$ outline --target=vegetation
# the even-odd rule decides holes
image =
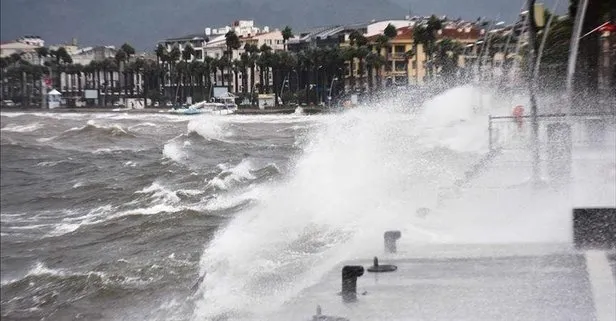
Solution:
[[[243,46],[237,34],[231,30],[225,36],[226,49],[220,58],[203,57],[202,61],[196,60],[193,46],[174,47],[169,50],[160,44],[155,49],[156,60],[150,60],[136,56],[134,48],[128,44],[123,44],[114,57],[92,62],[85,66],[74,64],[66,49],[61,47],[56,50],[37,48],[36,55],[45,63],[33,66],[17,54],[0,59],[0,67],[5,84],[2,94],[26,105],[35,105],[40,96],[42,79],[49,79],[52,86],[66,93],[68,98],[82,97],[85,89],[98,90],[100,99],[98,104],[109,105],[120,98],[149,98],[153,101],[180,103],[192,96],[193,102],[211,98],[214,86],[236,87],[238,101],[254,105],[258,94],[270,93],[276,96],[276,104],[281,103],[316,104],[343,97],[350,92],[371,94],[383,88],[382,73],[401,68],[392,63],[386,49],[399,34],[391,23],[384,29],[383,33],[369,39],[357,31],[350,33],[348,45],[320,48],[309,48],[298,52],[276,51],[266,45],[259,47],[249,42]],[[458,61],[465,48],[457,41],[438,36],[443,21],[433,16],[413,29],[413,47],[404,54],[404,71],[408,71],[409,63],[426,67],[426,81],[443,80],[453,82],[458,81],[461,74]],[[573,0],[569,9],[570,15],[554,19],[548,35],[539,74],[548,79],[565,79],[572,23],[571,17],[577,11]],[[580,55],[581,67],[579,84],[596,89],[597,50],[596,46],[582,44]],[[494,64],[496,53],[504,53],[506,57],[520,34],[515,32],[512,36],[493,36],[485,49],[486,63]],[[590,30],[609,17],[610,13],[604,2],[592,2],[600,4],[590,6],[585,30]],[[287,25],[282,31],[284,49],[293,35],[293,30]],[[590,35],[583,41],[597,41],[596,35]],[[509,68],[513,60],[508,58],[502,66]],[[546,22],[552,13],[546,11]],[[539,39],[546,30],[539,30]],[[561,84],[551,80],[550,84]],[[60,89],[60,83],[67,84]]]

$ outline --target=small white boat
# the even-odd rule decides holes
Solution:
[[[202,110],[189,107],[187,108],[181,108],[173,109],[169,110],[169,113],[175,114],[192,115],[199,114],[203,113],[203,110]]]

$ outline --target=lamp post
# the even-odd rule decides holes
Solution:
[[[338,78],[336,77],[334,77],[331,82],[329,90],[328,99],[328,109],[331,109],[331,105],[332,95],[333,86],[334,82],[338,80]]]
[[[529,19],[528,17],[529,37],[528,36],[529,46],[529,79],[528,83],[530,99],[531,117],[531,145],[533,162],[532,163],[532,179],[534,184],[537,185],[540,180],[540,162],[539,147],[538,130],[537,107],[535,92],[535,76],[534,69],[536,57],[536,44],[537,28],[534,16],[535,8],[535,0],[528,0],[528,11]]]
[[[282,96],[285,85],[288,83],[289,79],[288,80],[289,74],[287,74],[283,80],[282,84],[281,85],[280,92],[279,96],[282,101]]]

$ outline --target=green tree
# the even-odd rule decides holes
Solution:
[[[281,33],[283,38],[284,49],[286,52],[287,48],[287,44],[288,40],[294,36],[291,28],[287,25],[282,31]]]

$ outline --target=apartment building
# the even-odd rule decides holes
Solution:
[[[0,57],[8,57],[15,53],[21,55],[21,59],[28,62],[32,64],[40,64],[39,58],[36,52],[36,49],[45,45],[45,41],[41,38],[37,36],[24,36],[12,41],[0,43]]]

